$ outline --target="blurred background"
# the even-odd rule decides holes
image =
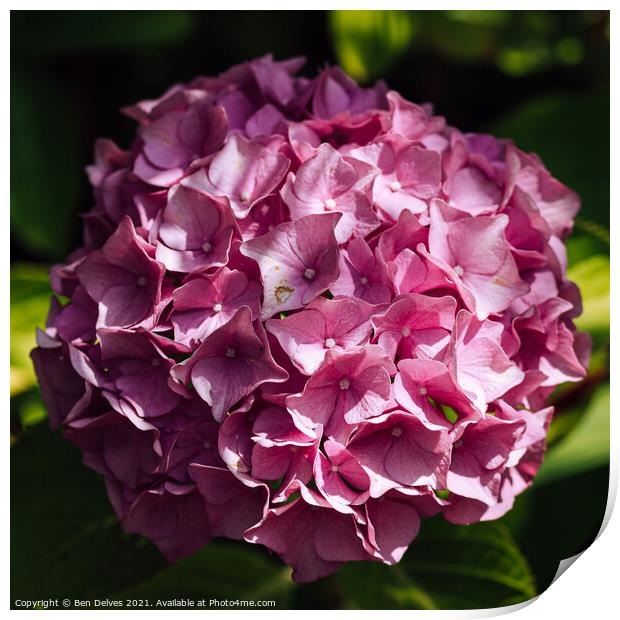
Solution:
[[[12,598],[131,596],[205,596],[205,589],[224,598],[275,598],[280,607],[372,608],[492,607],[527,599],[549,586],[560,560],[584,550],[598,533],[607,502],[609,439],[609,13],[601,11],[492,11],[86,12],[11,12],[11,284]],[[552,398],[558,410],[549,435],[550,451],[534,486],[519,498],[513,511],[496,523],[457,529],[430,522],[398,567],[349,565],[335,576],[304,587],[294,587],[283,568],[261,551],[223,541],[169,569],[148,542],[122,533],[111,512],[100,478],[80,465],[80,454],[48,429],[28,354],[34,343],[34,328],[44,324],[50,293],[46,270],[80,243],[80,214],[91,207],[90,189],[83,169],[91,162],[94,140],[101,136],[113,138],[121,147],[129,146],[136,126],[118,112],[122,106],[161,94],[170,84],[220,72],[233,64],[270,52],[278,59],[299,55],[308,58],[304,73],[313,75],[325,65],[338,63],[361,84],[381,78],[411,101],[434,103],[436,112],[461,129],[512,138],[521,149],[537,152],[554,175],[582,195],[582,209],[569,243],[569,277],[581,286],[585,311],[576,324],[593,335],[594,347],[589,375],[583,383],[560,388]]]

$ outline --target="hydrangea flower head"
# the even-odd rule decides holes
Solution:
[[[89,173],[95,205],[84,219],[84,244],[52,272],[53,298],[45,330],[39,330],[32,357],[52,426],[64,428],[65,437],[83,451],[85,464],[104,476],[110,500],[125,530],[149,537],[171,562],[192,553],[219,536],[267,547],[291,566],[296,581],[313,581],[356,559],[397,564],[429,516],[439,513],[458,525],[499,518],[531,483],[544,455],[546,433],[553,411],[544,401],[557,384],[583,378],[589,355],[588,336],[576,332],[572,319],[581,311],[578,290],[566,277],[564,243],[579,207],[579,197],[552,176],[536,155],[524,153],[507,140],[458,131],[426,105],[414,105],[382,83],[362,89],[337,66],[309,79],[298,75],[303,59],[279,62],[268,56],[235,66],[217,77],[200,77],[124,109],[138,124],[134,142],[124,151],[109,140],[98,140]]]

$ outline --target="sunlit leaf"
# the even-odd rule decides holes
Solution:
[[[390,70],[409,46],[414,33],[413,21],[408,13],[403,11],[358,11],[339,10],[330,12],[330,25],[333,36],[333,44],[338,61],[347,73],[356,79],[363,82],[377,79]]]
[[[539,486],[544,485],[556,480],[605,465],[609,462],[610,448],[610,430],[609,426],[610,404],[610,395],[609,384],[605,384],[598,387],[582,416],[580,420],[566,437],[550,450],[536,478],[535,484]]]
[[[551,50],[543,41],[535,45],[530,44],[519,47],[506,47],[499,52],[497,60],[498,65],[501,70],[510,75],[517,76],[523,76],[536,71],[540,71],[549,67],[552,57]]]
[[[51,294],[47,271],[43,266],[25,265],[19,265],[11,269],[11,293],[10,316],[11,328],[10,351],[10,360],[11,374],[10,378],[11,396],[20,393],[35,385],[36,380],[29,355],[30,351],[35,345],[35,328],[44,326],[48,310]]]
[[[582,228],[583,221],[578,220],[573,233],[566,241],[567,257],[569,266],[577,265],[580,262],[595,255],[603,254],[604,255],[609,254],[609,238],[605,239],[594,235],[584,231]],[[600,228],[602,234],[609,233],[601,226],[596,226],[598,231]]]
[[[445,12],[445,16],[449,20],[466,24],[479,25],[496,28],[505,26],[511,20],[512,16],[511,12],[506,10],[451,10]]]
[[[19,421],[22,428],[27,428],[35,426],[43,421],[47,418],[47,412],[43,403],[38,389],[32,389],[21,397],[17,399],[12,400],[12,407],[14,401],[17,401]]]
[[[605,331],[609,330],[610,322],[610,262],[608,256],[594,255],[568,268],[568,278],[576,283],[580,288],[583,301],[583,314],[574,321],[580,330],[590,331],[601,330]]]

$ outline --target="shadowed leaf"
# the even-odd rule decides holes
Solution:
[[[422,522],[421,532],[399,564],[391,567],[366,562],[349,564],[339,572],[338,577],[348,593],[350,604],[358,608],[458,609],[491,608],[514,604],[533,598],[536,594],[533,578],[527,563],[505,527],[497,523],[483,523],[467,526],[452,525],[439,518]]]

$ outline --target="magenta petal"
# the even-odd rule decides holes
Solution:
[[[484,412],[486,403],[493,401],[518,384],[523,380],[524,374],[507,356],[501,346],[502,325],[489,320],[479,321],[465,310],[461,310],[458,314],[449,349],[449,365],[451,373],[456,381],[467,394],[480,411]]]
[[[266,319],[276,313],[301,307],[328,288],[339,276],[338,258],[338,249],[334,233],[334,228],[339,217],[336,213],[323,215],[311,215],[292,223],[283,223],[267,234],[247,242],[241,248],[241,253],[255,260],[260,268],[264,288],[263,295],[263,308],[261,318]]]
[[[70,359],[68,350],[64,347],[45,348],[37,347],[30,352],[41,389],[41,395],[50,419],[51,428],[57,428],[69,416],[74,407],[85,393],[86,387],[84,379],[75,371]]]
[[[109,375],[120,395],[134,406],[141,417],[156,417],[170,412],[179,401],[179,394],[170,389],[168,382],[173,362],[157,345],[153,338],[142,333],[116,329],[99,330],[103,362],[110,368]]]
[[[258,386],[266,382],[281,382],[287,380],[288,374],[274,362],[266,342],[260,339],[252,326],[250,309],[246,306],[242,306],[229,321],[209,335],[189,359],[176,367],[176,372],[183,372],[187,382],[190,381],[198,393],[213,409],[213,415],[217,421],[221,421],[228,410],[237,402],[250,393]]]
[[[195,464],[189,466],[190,474],[205,502],[206,512],[213,535],[240,540],[247,529],[261,521],[267,509],[269,492],[266,485],[254,482],[252,479],[241,474],[237,477],[226,469]]]
[[[99,313],[98,326],[112,326],[125,327],[134,325],[148,316],[159,302],[161,285],[164,271],[161,265],[149,257],[137,237],[133,226],[129,218],[125,217],[114,234],[110,237],[102,249],[92,253],[77,267],[76,272],[79,280],[92,299],[99,304]]]
[[[380,348],[375,346],[368,346],[347,352],[328,352],[324,362],[317,372],[309,379],[302,394],[289,396],[286,401],[288,406],[299,415],[306,424],[315,427],[320,424],[327,427],[328,433],[332,424],[334,429],[343,424],[353,425],[367,418],[379,415],[391,398],[391,387],[390,376],[396,369]]]
[[[329,300],[322,297],[318,297],[308,305],[306,310],[282,319],[273,319],[267,322],[267,329],[278,338],[280,344],[296,365],[305,373],[310,375],[315,372],[329,350],[344,350],[352,346],[363,344],[370,336],[370,316],[374,310],[372,306],[356,299],[339,299]]]
[[[405,357],[436,358],[443,352],[449,341],[449,334],[454,322],[456,303],[455,299],[451,297],[434,298],[416,294],[409,294],[395,299],[386,312],[373,317],[372,322],[378,342],[393,359],[398,353]]]
[[[369,559],[357,530],[354,517],[350,514],[342,514],[329,509],[327,504],[316,500],[314,504],[308,504],[306,499],[300,498],[280,508],[269,510],[263,522],[247,531],[244,538],[250,542],[262,544],[279,554],[285,562],[293,566],[293,578],[299,582],[311,581],[334,572],[339,567],[340,563],[348,560]]]
[[[443,488],[450,461],[451,443],[446,429],[422,421],[412,414],[400,412],[392,412],[384,415],[364,425],[349,445],[349,449],[371,477],[371,496],[378,497],[388,489],[404,485],[411,486],[432,485],[436,488]]]
[[[159,235],[162,241],[157,247],[156,257],[171,271],[190,272],[196,270],[220,266],[227,262],[232,237],[238,228],[227,200],[218,200],[179,184],[169,191],[167,204],[162,214],[162,221],[159,227]]]
[[[77,420],[72,423],[64,434],[67,439],[84,451],[84,461],[88,466],[102,474],[114,477],[130,488],[135,489],[140,485],[154,482],[156,474],[160,473],[163,467],[162,454],[158,431],[154,426],[148,425],[142,429],[137,428],[124,416],[114,411],[95,418]]]
[[[346,242],[353,234],[366,235],[379,227],[379,221],[371,208],[370,187],[377,169],[358,160],[344,158],[329,144],[323,143],[318,148],[315,155],[304,162],[295,175],[290,174],[281,192],[282,199],[289,208],[293,221],[308,215],[329,212],[340,212],[341,218],[336,226],[335,234],[339,243]]]
[[[249,281],[244,273],[224,267],[213,275],[203,275],[190,280],[174,291],[174,300],[171,321],[174,327],[176,340],[194,347],[201,342],[212,332],[226,323],[242,305],[249,307],[252,313],[252,319],[259,318],[261,287],[257,281]]]
[[[367,504],[368,523],[373,525],[375,542],[378,552],[386,564],[394,564],[399,562],[410,544],[418,534],[420,527],[420,517],[416,509],[405,501],[398,501],[388,496],[377,500],[370,500]]]
[[[192,487],[182,487],[166,483],[160,487],[142,492],[130,508],[123,521],[123,527],[127,532],[136,533],[151,539],[171,563],[198,550],[212,538],[202,496]]]
[[[191,181],[187,180],[187,184],[215,195],[228,197],[236,217],[245,217],[253,204],[273,191],[286,173],[289,163],[284,156],[270,151],[255,141],[249,141],[234,133],[224,147],[212,160],[206,175],[200,175]]]
[[[379,260],[362,238],[358,237],[348,243],[347,249],[340,254],[340,276],[338,280],[330,289],[337,295],[355,297],[372,304],[380,304],[389,303],[392,297],[392,293],[385,264]]]

